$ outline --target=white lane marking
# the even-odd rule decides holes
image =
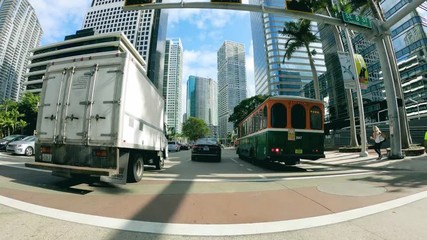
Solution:
[[[180,235],[195,236],[229,236],[272,233],[297,230],[334,224],[359,218],[378,213],[395,208],[400,207],[427,197],[427,191],[419,193],[386,202],[370,206],[337,213],[314,217],[290,220],[258,223],[230,224],[192,224],[166,223],[142,221],[120,219],[83,214],[65,211],[36,205],[1,196],[0,197],[0,204],[24,211],[52,218],[83,224],[121,230],[150,233]]]
[[[308,179],[329,178],[347,176],[354,176],[370,174],[374,173],[374,171],[361,171],[361,172],[338,174],[327,175],[321,176],[315,175],[317,176],[312,176],[290,177],[267,177],[263,175],[255,175],[263,179],[254,178],[249,178],[249,177],[238,179],[240,178],[232,179],[221,179],[209,178],[187,179],[172,178],[152,177],[143,177],[143,180],[164,181],[191,182],[263,182],[275,180],[276,181],[284,181],[297,180]],[[385,172],[383,171],[377,171],[380,172]]]
[[[370,170],[356,170],[354,171],[350,171],[346,173],[340,174],[333,174],[321,176],[310,176],[288,177],[269,177],[262,175],[255,175],[241,174],[242,178],[238,178],[231,176],[223,176],[225,177],[229,177],[229,179],[221,178],[222,179],[208,178],[189,179],[183,178],[180,179],[178,174],[168,174],[164,173],[152,175],[154,177],[147,176],[143,177],[143,180],[160,181],[166,181],[189,182],[262,182],[274,180],[279,181],[296,180],[307,179],[328,178],[346,176],[353,176],[371,174],[375,172]],[[52,172],[49,170],[38,169],[32,168],[28,168],[24,166],[23,167],[24,163],[19,163],[3,161],[0,160],[0,165],[8,166],[8,167],[48,173]],[[257,177],[261,177],[263,179],[255,178]],[[384,171],[377,171],[380,172],[386,172]]]

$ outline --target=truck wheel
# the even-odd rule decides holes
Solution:
[[[138,182],[142,179],[144,170],[144,165],[142,156],[138,156],[135,158],[131,159],[131,160],[129,163],[128,170],[128,174],[127,178],[128,182]]]
[[[164,157],[162,152],[161,155],[162,156],[157,156],[155,159],[155,168],[156,170],[160,170],[163,169],[164,165]]]

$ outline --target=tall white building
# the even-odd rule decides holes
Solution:
[[[176,39],[167,39],[165,49],[165,63],[163,79],[164,79],[163,86],[163,95],[165,99],[165,108],[167,119],[166,119],[168,128],[173,127],[177,133],[181,133],[182,127],[182,114],[181,91],[182,71],[183,53],[183,49],[182,44],[180,38]]]
[[[147,69],[147,74],[150,79],[159,90],[162,90],[163,84],[164,49],[165,45],[167,25],[167,15],[165,11],[157,10],[145,10],[123,11],[124,0],[93,0],[91,6],[86,14],[82,28],[84,29],[91,28],[95,30],[99,33],[123,32],[148,64]],[[156,2],[161,2],[161,0],[157,0]]]
[[[253,44],[254,56],[254,66],[255,90],[256,94],[281,95],[288,95],[299,96],[303,95],[303,87],[314,79],[309,62],[307,51],[301,48],[296,51],[291,59],[287,60],[283,63],[283,57],[285,53],[285,44],[288,39],[288,37],[282,35],[278,32],[283,30],[285,22],[293,21],[295,20],[278,14],[251,12],[251,23]],[[310,51],[315,51],[314,61],[318,76],[326,72],[323,50],[320,42],[310,44]],[[274,7],[278,7],[285,8],[285,0],[262,0],[264,5]],[[317,23],[313,22],[311,26],[314,33],[318,32]],[[261,0],[249,0],[249,4],[260,4]]]
[[[221,138],[227,137],[227,133],[231,133],[233,130],[233,123],[227,121],[229,117],[233,113],[235,105],[236,106],[247,97],[246,81],[245,53],[243,44],[230,41],[225,41],[217,53],[218,87],[218,106],[219,136]]]
[[[5,99],[11,99],[17,101],[22,93],[26,89],[24,84],[25,79],[26,67],[28,63],[28,58],[30,54],[29,50],[38,46],[42,35],[42,29],[34,10],[27,0],[15,1],[17,0],[0,0],[0,103]]]
[[[211,125],[212,126],[218,126],[218,108],[217,110],[218,93],[217,91],[218,87],[217,82],[210,78],[206,78],[195,76],[190,75],[187,84],[187,117],[195,117],[204,120],[207,125],[212,129]]]

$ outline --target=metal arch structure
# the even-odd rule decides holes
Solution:
[[[287,10],[283,8],[273,7],[262,5],[247,4],[231,3],[221,3],[199,2],[183,2],[169,3],[159,3],[143,4],[132,6],[125,6],[123,10],[137,10],[160,9],[178,9],[182,8],[205,9],[212,9],[233,10],[240,11],[259,12],[273,14],[279,14],[288,17],[297,19],[302,18],[314,21],[318,23],[322,23],[340,26],[342,27],[346,26],[346,24],[340,19],[319,14],[302,12]],[[368,34],[373,32],[372,30],[354,25],[347,25],[348,28],[355,31]]]
[[[181,2],[169,3],[154,3],[134,5],[124,7],[124,11],[133,10],[166,9],[178,9],[182,8],[205,9],[212,9],[233,10],[240,11],[259,12],[273,14],[278,14],[297,19],[302,18],[314,21],[323,24],[329,24],[341,27],[346,27],[350,30],[366,34],[366,36],[372,37],[384,34],[388,34],[390,27],[397,23],[400,19],[408,14],[421,4],[425,2],[425,0],[413,0],[408,3],[397,13],[386,22],[373,21],[374,25],[374,29],[369,29],[362,27],[345,23],[340,19],[319,14],[302,12],[289,10],[283,8],[266,6],[262,4],[260,5],[233,3],[222,3],[200,2],[186,2],[182,0]]]
[[[403,8],[387,21],[383,22],[375,19],[372,21],[373,25],[372,29],[362,27],[345,23],[340,19],[319,14],[288,10],[284,8],[265,6],[264,4],[256,5],[251,4],[231,3],[191,2],[185,2],[181,0],[181,2],[171,3],[154,3],[133,5],[124,7],[124,11],[132,10],[167,9],[194,8],[192,9],[217,9],[243,11],[257,12],[282,15],[287,17],[299,19],[302,18],[314,21],[323,24],[328,24],[346,28],[363,34],[367,39],[375,42],[379,55],[380,63],[384,78],[384,86],[386,91],[390,130],[390,158],[394,159],[403,158],[400,126],[397,100],[396,97],[396,88],[395,88],[392,74],[390,70],[391,67],[389,62],[384,40],[386,36],[390,35],[390,28],[405,16],[422,4],[426,0],[410,0]]]

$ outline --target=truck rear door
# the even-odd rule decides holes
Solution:
[[[103,145],[113,145],[117,139],[118,124],[119,118],[120,97],[124,63],[126,56],[125,54],[115,55],[105,56],[84,61],[68,62],[57,63],[48,67],[45,82],[43,86],[43,99],[41,99],[42,105],[40,111],[42,116],[38,118],[41,122],[38,127],[40,138],[58,143],[86,144]]]

